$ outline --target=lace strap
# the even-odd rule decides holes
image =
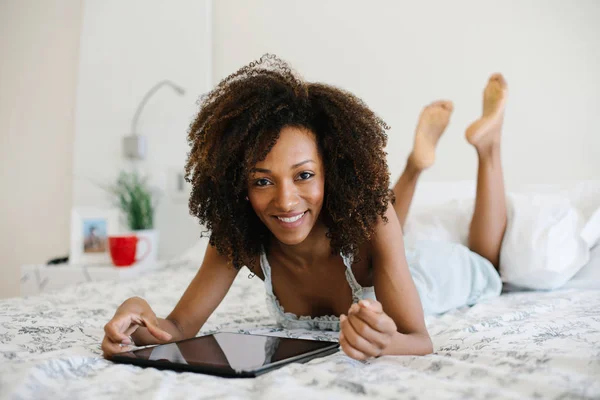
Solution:
[[[354,275],[352,270],[352,266],[353,258],[351,257],[346,257],[342,254],[340,254],[346,267],[346,271],[345,275],[348,283],[352,290],[353,302],[356,303],[362,299],[362,295],[363,289],[361,285],[357,281]]]
[[[265,278],[264,281],[265,287],[268,293],[272,295],[273,295],[272,281],[271,276],[271,269],[270,265],[266,256],[266,251],[265,253],[264,248],[260,256],[260,266]]]

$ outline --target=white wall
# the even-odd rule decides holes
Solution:
[[[76,132],[73,155],[74,159],[73,204],[77,206],[111,206],[111,198],[96,184],[107,185],[115,181],[120,169],[129,167],[123,157],[122,138],[130,133],[130,124],[137,107],[147,91],[160,80],[169,79],[186,89],[185,96],[179,96],[169,87],[163,87],[149,101],[139,119],[138,133],[146,136],[148,143],[148,157],[139,166],[150,175],[153,184],[163,191],[156,217],[156,227],[160,232],[159,257],[166,258],[179,254],[194,243],[200,232],[199,224],[189,216],[187,201],[174,199],[169,192],[170,170],[183,170],[188,149],[186,138],[188,127],[198,109],[196,102],[200,95],[209,90],[211,61],[211,16],[210,1],[182,0],[171,2],[157,0],[99,1],[84,1],[77,97]]]
[[[0,5],[0,189],[0,298],[19,295],[20,264],[35,262],[44,262],[53,257],[68,254],[69,244],[69,215],[71,203],[71,158],[79,37],[81,21],[81,0],[59,0],[35,1],[1,0]]]
[[[413,133],[421,106],[439,98],[449,98],[455,102],[455,111],[448,129],[440,143],[436,165],[424,175],[422,179],[439,181],[475,179],[476,153],[464,140],[464,129],[480,114],[482,90],[490,73],[501,71],[510,84],[510,97],[504,131],[503,159],[507,184],[554,182],[567,180],[600,178],[600,73],[600,2],[593,0],[564,1],[558,0],[448,1],[291,1],[257,0],[250,2],[222,0],[214,4],[214,28],[213,83],[266,52],[274,53],[287,60],[308,80],[336,84],[354,92],[365,100],[393,128],[389,131],[388,160],[394,180],[401,173],[412,145]]]

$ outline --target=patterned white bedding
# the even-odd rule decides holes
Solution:
[[[280,399],[285,398],[326,399],[338,398],[417,399],[475,398],[479,399],[510,398],[518,399],[533,398],[551,399],[600,398],[600,291],[578,291],[528,292],[505,294],[495,299],[426,320],[434,342],[435,353],[425,357],[384,357],[366,362],[355,361],[340,353],[303,364],[293,364],[254,379],[228,379],[192,373],[179,373],[114,364],[102,358],[100,348],[104,325],[124,299],[136,295],[147,299],[159,316],[168,315],[195,273],[195,265],[182,263],[146,275],[134,282],[103,282],[84,284],[54,293],[0,301],[0,397],[14,399],[49,398],[55,399],[126,398],[231,398]],[[337,339],[334,332],[280,331],[266,311],[264,289],[259,278],[247,279],[247,270],[240,273],[230,293],[204,327],[202,332],[218,330],[252,332],[299,337]]]

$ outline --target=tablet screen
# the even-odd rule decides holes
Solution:
[[[129,352],[127,356],[135,355],[135,358],[146,360],[167,361],[171,363],[215,367],[222,369],[237,371],[252,371],[267,365],[316,351],[339,346],[338,343],[310,340],[283,338],[267,336],[230,333],[218,333],[211,335],[189,339],[177,342]]]

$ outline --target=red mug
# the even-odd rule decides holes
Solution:
[[[120,267],[124,267],[129,266],[144,259],[151,251],[151,244],[147,237],[139,237],[135,235],[122,235],[120,236],[109,236],[109,245],[111,258],[115,266]],[[145,241],[147,248],[143,256],[138,259],[135,258],[136,255],[137,245],[141,241]]]

